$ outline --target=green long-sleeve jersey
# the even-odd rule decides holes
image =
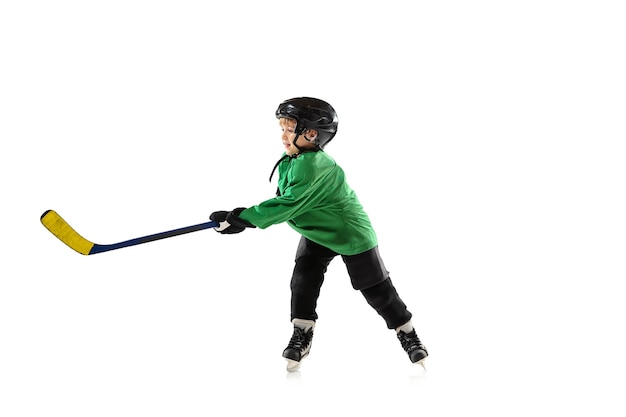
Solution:
[[[377,238],[370,221],[356,195],[346,182],[344,170],[324,151],[302,153],[296,157],[285,157],[278,164],[278,185],[279,195],[242,211],[239,217],[262,229],[275,224],[286,222],[301,235],[342,255],[356,255],[377,246]]]

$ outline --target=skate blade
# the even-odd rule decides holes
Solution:
[[[287,370],[288,372],[292,372],[297,371],[300,367],[303,360],[308,356],[308,352],[306,352],[301,358],[299,362],[288,358],[285,358],[287,362]]]
[[[287,368],[286,368],[288,372],[292,372],[296,371],[300,368],[301,364],[301,363],[290,359],[286,359],[287,363]]]

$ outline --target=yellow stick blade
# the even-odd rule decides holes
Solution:
[[[48,210],[42,214],[41,219],[42,224],[54,235],[69,247],[84,255],[89,255],[90,252],[94,244],[81,236],[60,216],[54,210]]]

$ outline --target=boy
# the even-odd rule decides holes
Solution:
[[[286,151],[276,164],[270,176],[270,183],[274,172],[278,169],[278,188],[276,196],[250,208],[238,208],[232,211],[218,211],[211,214],[210,219],[219,223],[215,230],[223,234],[239,233],[248,228],[258,227],[262,229],[284,222],[302,235],[296,254],[295,265],[291,280],[291,318],[294,328],[292,337],[283,353],[289,372],[297,370],[311,348],[313,332],[317,318],[316,307],[325,272],[331,260],[340,255],[345,263],[353,288],[360,291],[368,302],[385,321],[388,328],[395,330],[398,338],[411,361],[422,365],[428,354],[426,349],[417,336],[411,322],[411,314],[393,286],[378,251],[377,238],[369,219],[353,190],[346,184],[344,171],[323,149],[335,136],[338,124],[336,112],[327,102],[315,98],[299,97],[283,101],[275,112],[282,130],[282,141]]]

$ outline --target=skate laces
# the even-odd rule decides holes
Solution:
[[[294,332],[289,342],[288,347],[289,348],[300,350],[300,351],[306,348],[306,347],[310,342],[312,338],[313,332],[311,328],[309,331],[305,332],[304,329],[298,327],[294,327]]]
[[[421,348],[421,343],[419,339],[416,334],[415,330],[410,331],[412,332],[407,333],[400,331],[397,336],[403,348],[407,352],[416,349]]]

